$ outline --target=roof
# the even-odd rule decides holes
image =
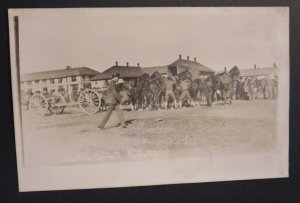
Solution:
[[[21,82],[39,80],[52,79],[68,77],[77,76],[93,76],[99,74],[99,72],[87,67],[81,67],[71,68],[67,67],[69,68],[63,69],[55,70],[39,72],[25,74],[21,75]]]
[[[214,73],[215,72],[211,69],[203,65],[196,61],[185,60],[183,59],[179,59],[175,61],[168,66],[179,66],[179,68],[186,69],[197,69],[197,71],[204,72],[210,72]]]
[[[157,71],[158,71],[159,74],[167,74],[168,72],[168,66],[156,66],[152,67],[146,67],[142,69],[143,72],[151,75],[152,74]]]
[[[132,78],[139,77],[144,74],[141,68],[136,66],[113,66],[108,69],[92,78],[90,79],[93,80],[104,80],[111,79],[113,73],[118,73],[120,74],[120,78]]]
[[[240,69],[240,75],[244,77],[253,76],[260,76],[273,75],[277,75],[278,69],[275,67],[268,67],[264,68],[257,68],[253,69],[255,68],[247,69]]]

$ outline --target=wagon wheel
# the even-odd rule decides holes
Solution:
[[[32,113],[38,116],[45,116],[47,113],[48,108],[49,110],[49,104],[47,98],[41,94],[34,94],[29,100],[29,108]]]
[[[54,103],[50,103],[50,106],[49,111],[54,114],[59,114],[63,112],[66,106],[65,103],[66,105],[65,98],[63,97],[64,96],[58,93],[53,94],[55,95],[55,101],[52,102]]]
[[[78,99],[79,103],[79,106],[82,111],[87,114],[93,114],[97,112],[100,108],[101,104],[101,96],[98,92],[94,91],[96,90],[86,89],[80,95]]]

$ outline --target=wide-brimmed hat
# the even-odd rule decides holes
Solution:
[[[117,77],[121,76],[120,75],[119,73],[113,73],[112,76],[112,78]]]

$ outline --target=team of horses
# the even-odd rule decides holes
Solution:
[[[132,110],[143,109],[147,108],[152,109],[160,109],[165,101],[166,85],[167,80],[175,80],[176,84],[174,88],[174,92],[176,96],[177,101],[181,94],[180,83],[188,81],[190,85],[188,90],[189,90],[191,101],[184,100],[187,104],[195,106],[199,106],[200,104],[201,97],[205,97],[208,106],[213,106],[215,101],[216,95],[217,94],[225,104],[231,104],[232,91],[236,78],[239,78],[239,70],[235,65],[229,72],[225,71],[222,73],[214,75],[210,75],[205,78],[193,79],[190,71],[188,70],[184,71],[177,75],[173,77],[165,77],[160,75],[158,71],[155,72],[151,75],[145,73],[141,76],[135,79],[130,80],[126,83],[120,84],[119,91],[124,103],[128,103],[131,107]]]

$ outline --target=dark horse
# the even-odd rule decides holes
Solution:
[[[136,80],[135,88],[133,88],[131,92],[135,105],[135,107],[136,109],[140,107],[143,109],[153,105],[154,96],[152,91],[151,91],[149,78],[150,78],[149,74],[145,73]]]
[[[150,89],[153,94],[153,98],[152,107],[157,108],[155,109],[161,108],[162,102],[163,102],[163,98],[165,94],[166,88],[165,80],[164,77],[159,74],[158,71],[155,71],[149,78],[149,87]]]
[[[145,73],[139,77],[128,81],[123,84],[122,83],[122,87],[120,91],[120,95],[122,96],[123,102],[121,103],[127,103],[131,106],[131,110],[136,110],[140,108],[143,109],[147,107],[152,105],[153,101],[153,94],[150,88],[149,75]]]
[[[211,103],[209,104],[213,105],[214,103],[215,94],[217,91],[220,92],[222,100],[224,101],[224,104],[230,104],[233,102],[231,101],[232,95],[234,93],[232,93],[234,82],[235,80],[239,78],[240,74],[240,72],[237,66],[234,66],[228,73],[226,70],[222,73],[216,74],[218,75],[211,76],[206,79],[206,83],[209,84],[210,87],[212,91],[211,99]]]

